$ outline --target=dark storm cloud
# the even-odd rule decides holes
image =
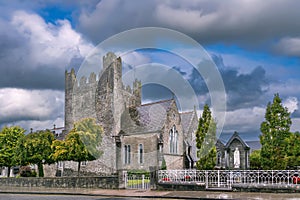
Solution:
[[[142,97],[144,102],[154,102],[166,99],[169,99],[173,97],[173,93],[167,88],[161,85],[155,84],[146,84],[148,85],[143,85],[142,90]]]
[[[227,94],[227,104],[229,110],[254,106],[263,106],[262,103],[263,97],[266,91],[267,86],[269,84],[265,74],[265,70],[261,67],[257,67],[249,74],[239,74],[237,70],[232,69],[230,70],[222,70],[221,72],[225,86]]]
[[[64,90],[64,70],[53,70],[53,67],[49,66],[39,66],[40,69],[36,70],[32,69],[24,69],[24,64],[20,61],[17,65],[22,67],[7,68],[7,65],[3,66],[0,65],[0,87],[4,88],[7,87],[13,88],[36,89],[47,89]]]
[[[266,78],[266,73],[263,67],[259,66],[254,69],[251,73],[245,74],[241,74],[238,69],[227,66],[224,65],[222,57],[217,55],[212,55],[212,57],[219,70],[222,77],[227,95],[227,109],[230,110],[243,108],[247,108],[253,106],[265,106],[264,96],[267,90],[270,81]],[[189,76],[189,81],[191,85],[197,94],[198,95],[203,95],[209,92],[205,82],[201,76],[195,68]]]
[[[62,90],[64,87],[64,73],[63,67],[59,69],[60,68],[55,67],[53,71],[53,66],[41,65],[37,65],[29,61],[30,47],[26,38],[12,30],[13,28],[4,23],[0,25],[3,29],[4,25],[7,29],[5,30],[0,31],[0,60],[1,58],[0,67],[0,88],[8,87],[12,87],[34,89],[40,89],[45,88]],[[6,32],[9,28],[10,32]]]
[[[209,0],[195,1],[182,1],[178,0],[170,1],[130,1],[114,0],[103,0],[97,4],[92,12],[82,12],[79,18],[78,29],[90,38],[96,44],[109,37],[117,33],[133,28],[149,26],[156,26],[174,29],[189,35],[202,44],[209,44],[218,42],[225,43],[236,43],[248,48],[264,48],[272,51],[273,48],[278,49],[282,46],[285,47],[280,53],[285,53],[290,54],[295,53],[286,47],[286,38],[291,39],[299,37],[300,28],[299,13],[300,2],[291,0],[283,1],[258,1],[260,0],[246,1],[231,0],[225,1],[213,1]],[[299,49],[299,41],[298,46],[293,49]]]
[[[175,96],[170,89],[158,84],[145,84],[147,85],[143,85],[142,92],[143,101],[148,102],[154,101],[153,102],[161,100],[168,99],[175,97]],[[176,70],[180,75],[185,76],[187,73],[184,71],[179,67],[172,67],[171,71],[172,70]],[[167,78],[166,76],[165,78]]]

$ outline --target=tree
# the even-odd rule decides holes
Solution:
[[[199,120],[198,129],[197,127],[196,136],[196,145],[198,149],[197,154],[197,155],[199,159],[196,164],[197,168],[200,169],[206,169],[204,170],[212,169],[215,167],[216,161],[216,148],[215,144],[216,140],[216,123],[212,116],[211,112],[207,103],[204,107],[202,115]]]
[[[55,139],[53,133],[52,133],[48,130],[43,130],[45,131],[40,131],[32,133],[30,133],[24,137],[24,139],[19,143],[18,148],[19,157],[18,162],[19,160],[20,165],[35,164],[38,166],[38,171],[39,177],[43,177],[44,175],[43,164],[51,164],[55,162],[52,158],[52,143]]]
[[[56,157],[62,159],[66,156],[66,160],[69,160],[78,162],[78,177],[80,173],[81,161],[90,161],[99,158],[102,153],[98,148],[102,139],[102,135],[103,131],[102,127],[96,124],[95,119],[90,118],[86,118],[74,124],[74,128],[69,132],[66,138],[62,147],[57,149],[54,154],[57,153]],[[67,152],[65,155],[65,149],[66,148]],[[59,150],[62,153],[58,153]]]
[[[265,117],[265,121],[261,125],[260,129],[262,133],[260,137],[260,141],[262,145],[261,151],[260,156],[261,154],[261,163],[263,169],[285,169],[287,165],[287,153],[288,139],[290,136],[290,127],[292,123],[291,121],[290,114],[287,108],[283,107],[281,99],[278,94],[274,94],[274,98],[272,103],[269,102],[266,110]]]
[[[296,169],[299,165],[300,167],[300,133],[298,132],[294,133],[291,133],[289,138],[288,139],[287,157],[288,161],[287,160],[287,165],[289,169]]]
[[[25,135],[24,136],[25,131],[24,129],[18,126],[12,126],[10,127],[5,127],[1,130],[0,135],[0,166],[6,166],[8,169],[7,177],[11,176],[10,175],[10,168],[16,165],[16,147],[18,143],[18,141],[22,139]]]
[[[55,140],[54,142],[53,140],[52,146],[52,150],[53,152],[51,156],[52,158],[55,162],[68,160],[68,148],[65,141],[61,140]]]
[[[250,165],[251,169],[256,170],[262,169],[261,168],[261,163],[260,150],[254,150],[250,155]]]

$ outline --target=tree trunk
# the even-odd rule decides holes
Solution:
[[[78,178],[80,175],[80,173],[81,161],[78,161]]]
[[[44,177],[43,164],[42,163],[38,163],[38,171],[39,177]]]
[[[9,167],[11,166],[7,167],[7,171],[8,169],[7,173],[7,177],[11,177],[10,176],[11,167]]]

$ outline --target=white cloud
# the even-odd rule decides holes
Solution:
[[[25,121],[29,120],[34,121],[41,121],[41,122],[49,120],[53,122],[59,118],[63,118],[64,92],[60,91],[46,90],[30,90],[9,88],[0,89],[0,106],[1,110],[0,115],[0,123],[4,124],[15,123],[19,121]]]
[[[292,121],[292,125],[290,130],[292,131],[290,132],[296,132],[296,131],[300,132],[300,118],[293,118]]]
[[[151,62],[151,59],[148,57],[135,51],[131,52],[130,52],[124,55],[122,55],[122,60],[126,63],[132,66],[133,67],[140,66],[138,65],[146,64]]]
[[[300,56],[300,37],[286,37],[284,38],[283,38],[276,44],[274,48],[276,51],[285,55],[294,56]]]
[[[292,113],[296,110],[298,110],[298,101],[297,97],[288,97],[287,99],[283,101],[283,106],[288,108],[288,110],[291,114]]]
[[[43,18],[42,18],[36,14],[30,14],[24,11],[16,11],[13,15],[11,25],[16,29],[18,33],[22,35],[28,43],[28,49],[26,49],[28,53],[26,59],[27,63],[29,61],[31,67],[35,67],[45,65],[53,65],[53,67],[58,67],[63,68],[67,66],[70,62],[73,57],[83,57],[87,55],[93,48],[91,44],[85,41],[80,34],[73,30],[68,20],[61,20],[57,21],[57,24],[46,23]]]
[[[252,108],[239,109],[235,110],[226,112],[226,118],[224,127],[223,131],[225,132],[229,132],[233,133],[234,131],[241,132],[246,132],[259,129],[260,128],[260,124],[263,122],[266,109],[261,107],[254,107]],[[238,129],[238,130],[235,129],[239,128]]]
[[[280,96],[298,96],[300,93],[300,89],[299,84],[300,86],[300,81],[295,79],[290,79],[284,82],[279,82],[273,83],[270,85],[269,86],[269,90],[268,92],[272,95],[279,92]]]

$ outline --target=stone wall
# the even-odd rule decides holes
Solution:
[[[183,145],[184,137],[183,130],[182,128],[180,115],[178,111],[178,109],[176,105],[175,100],[173,100],[169,110],[167,112],[167,117],[163,130],[162,129],[163,135],[163,141],[164,139],[163,150],[164,158],[166,162],[167,169],[183,169],[184,167],[184,158],[183,160],[185,150]],[[170,131],[173,127],[174,126],[175,126],[177,131],[178,131],[178,135],[177,142],[178,140],[177,147],[177,153],[170,153]]]
[[[170,184],[171,183],[158,183],[156,186],[157,190],[174,191],[205,191],[205,184],[200,184],[192,183],[188,184],[176,183],[178,184],[174,183]]]
[[[127,170],[131,170],[135,169],[149,171],[149,168],[153,166],[158,166],[158,152],[157,145],[158,133],[152,133],[148,134],[134,135],[124,136],[122,139],[122,148],[120,149],[121,155],[120,160],[121,158],[122,164],[121,168]],[[130,155],[130,163],[126,164],[125,163],[125,157],[124,159],[125,150],[124,152],[125,145],[130,145],[131,150]],[[140,163],[139,145],[142,144],[143,148],[143,161],[144,162]]]
[[[1,178],[0,181],[0,188],[1,186],[10,187],[37,187],[60,188],[90,188],[113,189],[117,189],[119,186],[118,176],[107,176],[105,177],[67,177],[45,178],[28,177],[12,178]]]
[[[141,105],[141,82],[136,80],[133,84],[132,89],[128,86],[126,90],[122,82],[122,60],[112,53],[107,53],[107,55],[103,57],[103,68],[98,77],[98,81],[95,73],[90,74],[89,78],[84,77],[77,77],[73,68],[70,72],[66,72],[65,83],[65,122],[66,134],[73,128],[73,123],[83,118],[95,118],[98,124],[102,125],[104,132],[102,142],[99,146],[99,151],[101,151],[102,155],[98,160],[90,162],[87,166],[81,168],[82,170],[92,173],[109,173],[117,171],[117,156],[116,158],[117,149],[115,140],[115,136],[120,132],[121,121],[121,116],[126,106]],[[66,163],[66,168],[74,170],[77,170],[77,164],[72,162]]]

